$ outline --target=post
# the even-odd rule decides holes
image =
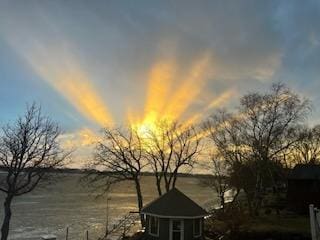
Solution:
[[[109,233],[109,199],[111,198],[107,197],[107,201],[106,216],[106,226],[105,237],[108,237]]]
[[[90,240],[89,239],[88,229],[86,232],[86,240]]]
[[[311,232],[312,240],[317,240],[317,235],[316,226],[317,222],[316,224],[316,219],[315,215],[316,215],[315,211],[314,206],[313,204],[310,204],[309,207],[310,222]]]
[[[67,227],[66,230],[66,240],[68,240],[69,231],[69,227]]]

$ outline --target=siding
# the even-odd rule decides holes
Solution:
[[[146,219],[146,223],[145,234],[148,235],[148,240],[169,240],[170,238],[170,220],[167,218],[159,218],[159,237],[157,237],[149,235],[149,217],[147,214]],[[202,236],[195,238],[193,232],[193,220],[191,219],[184,219],[184,240],[198,240],[203,239]],[[202,234],[203,232],[203,219],[200,221],[202,222],[201,227],[202,225]]]

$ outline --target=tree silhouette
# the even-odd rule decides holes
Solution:
[[[49,178],[48,170],[61,166],[68,154],[64,154],[59,145],[58,138],[61,133],[58,126],[47,117],[43,116],[40,108],[34,104],[28,108],[24,116],[19,118],[14,124],[4,126],[0,135],[0,162],[1,166],[5,171],[5,175],[4,179],[0,180],[0,191],[4,192],[6,196],[4,203],[4,218],[1,230],[1,240],[6,240],[8,237],[12,212],[11,205],[13,198],[33,191],[38,185],[42,181]]]

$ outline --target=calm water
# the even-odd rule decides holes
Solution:
[[[61,182],[43,189],[37,189],[33,192],[23,196],[15,198],[12,206],[13,212],[10,235],[9,239],[39,239],[42,234],[53,234],[64,240],[65,236],[66,227],[69,226],[69,239],[84,239],[84,233],[88,229],[90,239],[96,239],[104,234],[107,208],[107,196],[96,199],[94,194],[88,194],[88,190],[79,184],[80,174],[72,174],[63,178]],[[115,221],[120,217],[126,214],[130,211],[136,210],[136,198],[134,186],[131,182],[122,182],[114,186],[109,194],[109,221]],[[216,200],[215,195],[212,190],[207,187],[203,186],[197,178],[185,177],[181,177],[178,181],[177,187],[194,200],[204,207],[214,204]],[[142,178],[142,188],[145,204],[152,200],[157,196],[153,176],[147,176]],[[0,212],[1,222],[2,224],[3,212],[2,203],[5,195],[0,195],[1,205]]]

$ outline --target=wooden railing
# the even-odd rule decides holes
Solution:
[[[100,240],[104,240],[115,239],[119,240],[121,239],[128,234],[133,226],[139,222],[140,218],[140,217],[139,213],[135,212],[130,212],[124,216],[117,221],[116,223],[111,226],[111,228],[106,231],[106,235],[102,238],[100,238]]]

